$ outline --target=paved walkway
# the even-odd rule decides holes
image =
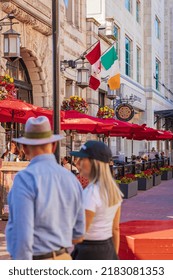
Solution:
[[[152,189],[145,191],[139,191],[137,196],[127,199],[123,201],[121,217],[121,222],[124,222],[134,220],[173,220],[173,180],[168,181],[164,181],[158,186],[152,188]],[[9,259],[9,255],[6,251],[6,246],[4,232],[6,222],[0,221],[0,260]]]
[[[137,196],[133,197],[129,199],[126,199],[123,201],[121,217],[121,222],[124,222],[134,220],[169,220],[173,219],[173,180],[168,180],[170,181],[162,181],[160,185],[152,188],[146,191],[139,191]]]

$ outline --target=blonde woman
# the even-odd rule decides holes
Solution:
[[[81,176],[88,178],[89,184],[84,191],[84,204],[86,216],[86,231],[83,242],[76,245],[72,255],[75,260],[113,260],[118,259],[119,241],[119,232],[120,210],[122,199],[122,195],[113,178],[110,171],[109,162],[112,156],[109,148],[103,142],[93,141],[88,141],[82,147],[79,152],[74,151],[70,154],[79,158],[80,169],[81,171]]]

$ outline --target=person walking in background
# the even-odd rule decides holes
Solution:
[[[62,160],[63,167],[70,171],[71,169],[71,164],[69,162],[69,157],[65,156]]]
[[[7,247],[12,259],[17,260],[24,259],[22,260],[60,259],[72,259],[67,252],[67,248],[72,246],[72,239],[74,244],[81,241],[84,234],[84,228],[85,220],[82,196],[82,188],[79,182],[72,173],[68,171],[56,162],[55,156],[53,154],[56,148],[56,142],[62,139],[62,136],[52,134],[51,127],[48,118],[42,116],[37,118],[31,118],[26,122],[24,137],[13,139],[18,143],[23,144],[23,148],[26,155],[31,161],[27,168],[19,172],[15,177],[13,185],[8,197],[9,209],[9,218],[6,230]]]
[[[119,232],[120,210],[122,199],[122,195],[113,178],[110,170],[109,163],[112,156],[109,147],[102,142],[94,141],[87,141],[82,147],[80,151],[75,151],[71,152],[72,155],[80,158],[78,163],[80,166],[80,174],[88,179],[90,183],[84,190],[84,204],[86,216],[86,233],[84,237],[84,241],[81,243],[76,245],[72,254],[73,259],[78,260],[111,260],[118,259],[119,241]]]
[[[5,160],[3,161],[16,161],[17,158],[19,154],[19,150],[15,142],[13,140],[10,144],[10,141],[7,145],[7,149],[5,153],[3,154],[1,158]]]
[[[71,157],[69,157],[65,156],[62,161],[63,167],[70,171],[71,171],[75,174],[79,173],[77,168],[76,167],[73,163]]]

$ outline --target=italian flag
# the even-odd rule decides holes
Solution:
[[[100,40],[89,53],[85,56],[87,60],[88,60],[92,67],[90,79],[89,83],[89,87],[93,89],[93,90],[97,90],[100,85],[101,77],[100,79],[101,65],[101,60],[100,62],[101,53]]]
[[[106,75],[109,77],[107,82],[111,90],[119,89],[120,87],[120,76],[119,63],[117,54],[114,46],[113,46],[107,50],[106,53],[103,54],[101,58],[101,62],[106,71]]]

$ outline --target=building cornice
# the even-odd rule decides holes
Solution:
[[[91,17],[90,18],[86,18],[87,23],[88,22],[92,22],[98,27],[101,25],[95,18]]]
[[[31,27],[46,36],[51,35],[52,31],[51,30],[51,12],[49,8],[47,6],[47,20],[45,20],[41,17],[38,14],[38,7],[43,9],[43,6],[39,6],[41,2],[37,0],[24,0],[25,2],[24,4],[22,1],[18,0],[7,1],[3,0],[2,3],[2,9],[5,13],[9,13],[14,12],[16,19],[20,21],[21,22],[31,25]],[[34,9],[34,7],[28,8],[28,5],[26,5],[26,2],[30,3],[30,6],[38,4],[37,9]],[[44,11],[44,17],[46,16]]]
[[[107,44],[111,46],[112,45],[112,41],[111,43],[110,40],[106,37],[108,36],[103,35],[100,33],[98,34],[99,38],[100,38],[106,42]]]
[[[109,45],[113,45],[112,44],[108,38],[106,38],[108,37],[104,35],[99,32],[98,33],[98,37],[104,41]],[[94,24],[98,27],[101,25],[95,18],[91,17],[89,18],[87,18],[86,21]]]

